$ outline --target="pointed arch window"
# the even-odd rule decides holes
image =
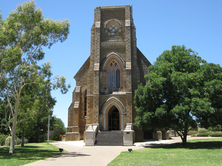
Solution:
[[[108,79],[107,78],[108,82],[108,88],[117,89],[115,88],[120,88],[120,71],[118,62],[117,62],[114,60],[113,60],[109,63],[108,70],[108,75],[107,73]]]

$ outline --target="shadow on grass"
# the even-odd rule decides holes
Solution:
[[[32,147],[33,149],[29,148],[31,149],[17,149],[16,147],[15,152],[16,153],[10,154],[9,151],[9,147],[4,147],[6,148],[1,148],[0,151],[0,159],[11,159],[28,160],[33,160],[49,157],[60,154],[60,152],[59,151],[47,150],[40,150],[39,148],[39,150],[33,147]]]
[[[87,154],[82,154],[74,152],[67,152],[69,153],[64,152],[60,153],[58,147],[58,151],[54,150],[50,150],[40,149],[40,147],[36,146],[27,146],[23,147],[16,147],[15,152],[16,153],[10,154],[9,153],[9,147],[0,148],[0,159],[10,159],[27,160],[39,160],[51,157],[53,158],[64,157],[76,157],[91,156]]]
[[[222,141],[206,141],[202,140],[204,141],[194,142],[187,142],[187,144],[185,146],[181,143],[169,144],[163,145],[149,146],[149,148],[155,148],[172,149],[178,148],[193,149],[222,149]],[[148,148],[147,146],[146,148]]]

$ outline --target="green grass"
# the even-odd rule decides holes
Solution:
[[[134,152],[123,152],[112,161],[108,166],[141,166],[168,165],[172,166],[173,165],[183,165],[196,166],[205,165],[209,166],[213,165],[217,166],[222,165],[222,138],[209,139],[202,139],[189,141],[185,147],[181,145],[181,143],[174,144],[168,145],[151,147],[133,151]]]
[[[24,148],[19,145],[15,146],[15,153],[13,154],[9,154],[9,147],[0,148],[0,166],[17,166],[27,164],[35,161],[40,160],[54,156],[58,155],[60,154],[59,149],[59,148],[51,144],[47,145],[47,143],[26,143]]]
[[[49,140],[49,142],[56,142],[56,140]],[[47,142],[47,140],[44,140],[44,142]]]

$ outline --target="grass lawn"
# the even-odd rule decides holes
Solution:
[[[56,142],[56,140],[49,140],[49,142]],[[45,140],[43,141],[47,143],[47,140]]]
[[[60,154],[59,149],[59,148],[51,144],[47,145],[47,143],[27,143],[26,142],[25,147],[21,147],[21,145],[19,145],[15,146],[15,153],[13,154],[9,154],[9,147],[0,148],[0,166],[17,166],[27,164],[35,161],[40,160],[54,156]]]
[[[194,140],[188,141],[187,146],[183,147],[180,143],[168,145],[151,147],[133,151],[134,152],[123,152],[112,161],[108,166],[128,166],[130,165],[135,166],[139,165],[143,166],[166,165],[181,165],[185,166],[185,165],[189,166],[193,165],[198,166],[204,165],[209,166],[213,165],[217,166],[222,165],[222,138],[213,138],[209,139],[204,139]]]

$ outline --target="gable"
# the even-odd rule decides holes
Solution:
[[[87,73],[90,65],[90,55],[88,58],[82,66],[78,71],[74,77],[74,78],[76,81],[80,80],[82,76],[86,74],[86,71]]]

